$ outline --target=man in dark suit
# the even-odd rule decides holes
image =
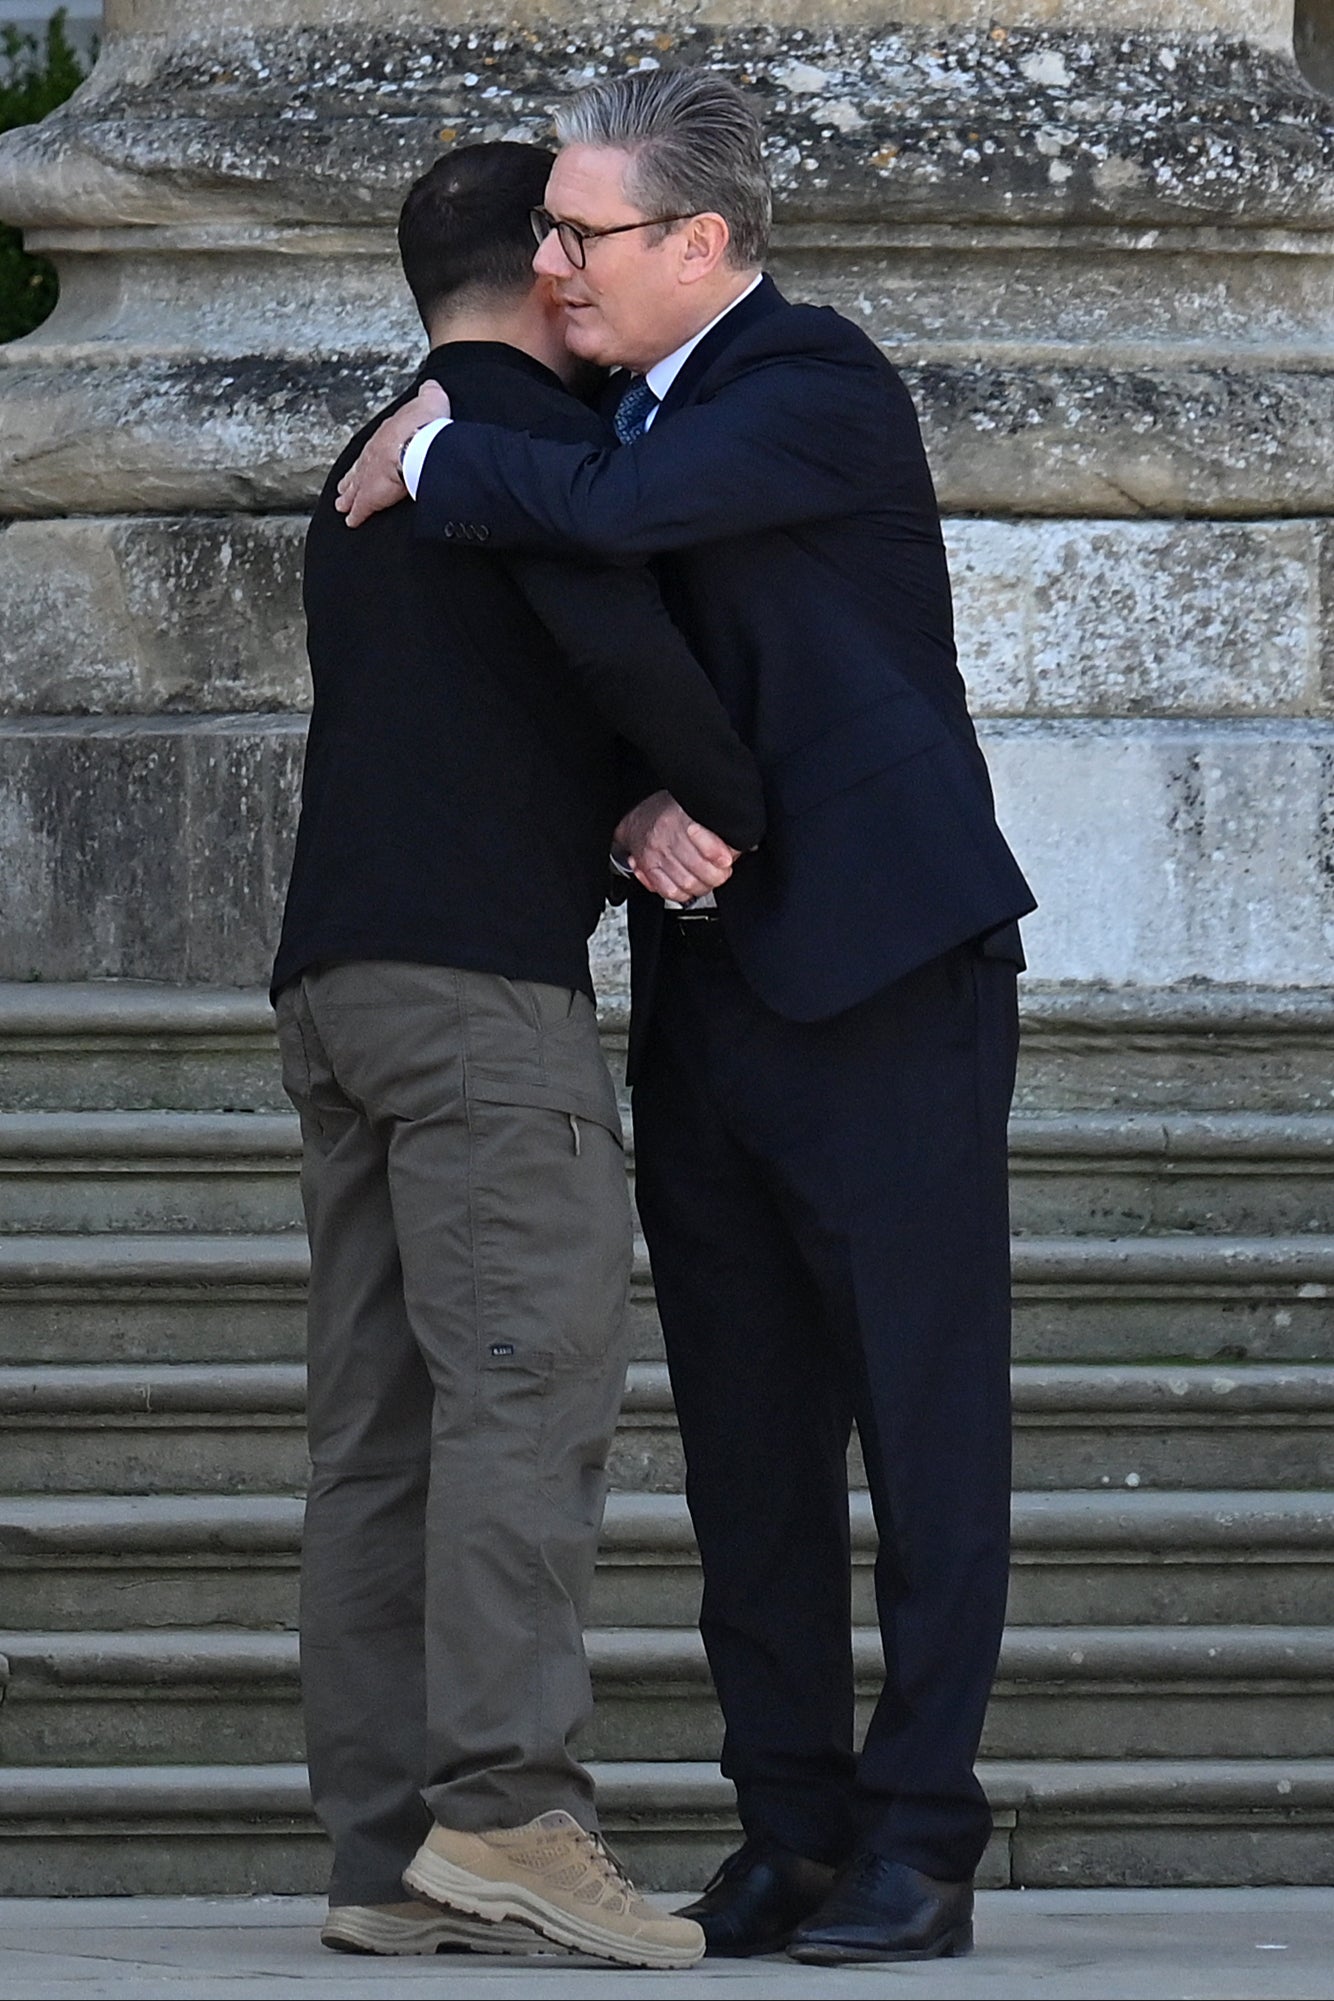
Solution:
[[[1000,834],[955,660],[948,580],[935,498],[911,402],[890,364],[861,332],[830,310],[789,305],[760,271],[770,214],[757,122],[738,92],[704,71],[624,77],[580,93],[559,120],[564,145],[537,218],[537,266],[559,286],[575,352],[631,370],[615,415],[620,451],[561,446],[470,423],[427,394],[378,435],[344,483],[339,503],[354,525],[408,487],[424,539],[485,528],[494,544],[583,560],[656,557],[666,597],[765,773],[769,836],[735,867],[671,798],[654,793],[618,829],[643,884],[697,904],[674,915],[652,896],[633,894],[635,1111],[640,1205],[652,1258],[705,1578],[701,1625],[726,1722],[724,1770],[735,1780],[746,1843],[693,1906],[715,1953],[788,1949],[810,1962],[928,1957],[969,1948],[973,1878],[991,1827],[974,1763],[1001,1635],[1006,1591],[1009,1469],[1006,1123],[1016,1058],[1017,920],[1034,902]],[[845,1452],[856,1421],[879,1531],[876,1591],[887,1674],[859,1756],[854,1751]]]
[[[391,510],[351,538],[333,507],[337,484],[373,425],[342,453],[315,511],[306,548],[305,599],[315,694],[296,851],[273,981],[286,1085],[302,1116],[304,1201],[311,1243],[308,1410],[312,1464],[303,1553],[300,1649],[314,1805],[335,1846],[325,1943],[347,1951],[530,1950],[537,1937],[633,1965],[687,1965],[704,1950],[699,1928],[644,1904],[599,1843],[591,1781],[571,1744],[591,1705],[581,1634],[601,1518],[606,1453],[620,1402],[631,1237],[618,1108],[598,1040],[586,942],[606,902],[621,737],[736,850],[756,843],[765,826],[759,773],[644,570],[494,555],[481,528],[439,543],[414,538],[412,509]],[[446,155],[408,194],[399,228],[404,267],[432,343],[420,373],[471,417],[594,448],[604,427],[562,384],[573,369],[551,283],[532,274],[530,216],[552,161],[543,149],[502,143]]]

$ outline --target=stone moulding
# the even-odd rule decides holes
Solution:
[[[273,1014],[262,987],[163,983],[128,979],[96,979],[76,982],[0,981],[0,1061],[9,1060],[30,1045],[70,1044],[93,1051],[109,1042],[121,1050],[182,1039],[203,1050],[216,1041],[256,1038],[269,1047],[273,1039]],[[1334,1041],[1334,1014],[1327,989],[1196,982],[1156,989],[1137,986],[1116,987],[1026,979],[1020,982],[1020,1013],[1029,1034],[1126,1039],[1224,1037],[1246,1043],[1294,1040],[1330,1052]]]
[[[777,200],[776,274],[799,296],[824,297],[850,314],[902,365],[917,398],[944,506],[955,513],[1267,517],[1328,511],[1324,439],[1334,427],[1333,130],[1330,107],[1273,38],[1130,28],[867,23],[771,27],[689,19],[507,25],[340,22],[308,27],[215,25],[196,10],[173,35],[132,31],[156,17],[133,8],[118,18],[92,79],[61,112],[0,142],[0,209],[61,267],[62,304],[38,335],[0,352],[0,505],[11,515],[307,506],[345,435],[402,384],[419,339],[394,268],[390,226],[406,183],[443,147],[464,139],[544,136],[553,103],[580,82],[633,65],[708,64],[746,81],[766,115]]]
[[[1308,228],[1334,213],[1334,141],[1326,101],[1305,81],[1292,55],[1237,38],[978,26],[724,27],[669,18],[668,23],[467,28],[351,24],[109,39],[94,77],[66,112],[6,142],[0,209],[25,227],[197,219],[216,213],[389,222],[402,187],[440,145],[464,138],[545,137],[553,103],[578,84],[628,67],[703,63],[753,87],[765,113],[778,198],[785,216],[852,219],[892,204],[897,217],[1187,222],[1231,215],[1251,226],[1291,221]]]
[[[918,405],[943,507],[949,512],[1117,518],[1308,516],[1330,512],[1327,439],[1334,430],[1334,370],[1252,367],[1240,352],[1227,367],[1146,367],[1130,372],[1073,358],[1070,365],[905,364],[902,371]],[[62,358],[56,348],[29,357],[21,345],[0,352],[0,504],[10,516],[160,512],[189,508],[244,512],[309,507],[348,434],[406,385],[412,358],[379,351],[337,356],[142,357]]]

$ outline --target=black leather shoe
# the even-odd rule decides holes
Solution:
[[[971,1881],[953,1883],[936,1880],[900,1862],[865,1853],[855,1858],[818,1911],[799,1926],[788,1947],[789,1956],[804,1963],[824,1965],[886,1961],[911,1961],[968,1954],[973,1948],[973,1887]]]
[[[831,1866],[808,1860],[768,1841],[751,1840],[724,1861],[699,1898],[682,1908],[679,1914],[697,1921],[705,1933],[707,1955],[740,1957],[778,1952],[785,1948],[798,1925],[823,1905],[837,1875]]]

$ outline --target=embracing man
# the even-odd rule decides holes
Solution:
[[[703,1563],[702,1631],[726,1724],[723,1770],[734,1780],[746,1842],[690,1907],[715,1954],[788,1950],[812,1963],[925,1958],[969,1949],[973,1877],[992,1824],[974,1764],[1004,1621],[1009,1496],[1007,1122],[1016,1054],[1017,923],[1034,901],[1000,834],[955,660],[948,579],[936,503],[912,405],[896,373],[864,334],[830,310],[790,305],[761,271],[771,211],[758,122],[742,95],[708,71],[640,73],[590,86],[559,115],[562,149],[533,225],[576,355],[629,370],[614,417],[619,449],[561,444],[479,423],[429,385],[380,430],[343,483],[338,504],[354,528],[411,492],[422,542],[486,534],[489,546],[579,561],[654,559],[666,600],[764,772],[769,832],[735,867],[692,827],[693,804],[656,790],[617,829],[641,883],[686,904],[632,890],[634,1102],[639,1193],[687,1462],[687,1495]],[[856,1422],[879,1532],[876,1591],[887,1673],[862,1749],[855,1753],[846,1452]]]
[[[326,1945],[374,1953],[534,1949],[541,1940],[635,1966],[686,1966],[705,1949],[699,1926],[645,1904],[601,1844],[590,1778],[572,1744],[591,1707],[582,1632],[602,1516],[605,1458],[623,1390],[631,1229],[618,1108],[598,1039],[586,942],[604,907],[624,741],[721,837],[702,837],[725,865],[765,829],[760,775],[644,570],[493,554],[479,529],[445,542],[415,539],[412,508],[390,510],[353,538],[334,509],[337,480],[362,447],[363,431],[332,470],[306,541],[305,596],[314,696],[296,851],[273,982],[286,1086],[302,1117],[304,1199],[311,1245],[308,1414],[312,1473],[305,1523],[299,1633],[312,1799],[334,1846]],[[589,448],[605,436],[600,420],[563,385],[576,373],[552,282],[533,273],[530,210],[542,197],[553,156],[536,146],[466,147],[440,160],[408,193],[398,230],[402,258],[432,349],[417,379],[444,387],[461,413]]]

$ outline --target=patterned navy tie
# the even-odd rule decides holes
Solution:
[[[632,381],[619,402],[613,417],[613,428],[620,443],[626,445],[641,437],[645,432],[649,416],[657,408],[658,399],[643,376]]]

